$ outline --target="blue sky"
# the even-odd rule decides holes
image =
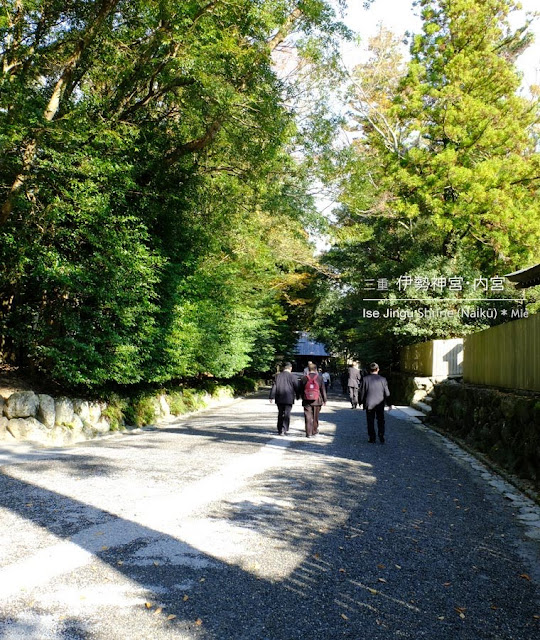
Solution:
[[[397,34],[402,34],[406,31],[420,32],[421,22],[418,16],[418,10],[412,8],[412,0],[375,0],[372,6],[366,11],[363,7],[363,0],[349,0],[349,7],[345,19],[348,26],[354,30],[361,36],[362,45],[358,48],[348,44],[344,49],[344,53],[350,65],[353,66],[361,60],[369,38],[376,33],[379,22]],[[536,41],[519,59],[518,66],[524,74],[524,85],[540,84],[540,18],[535,21],[534,29],[536,36]],[[539,0],[520,0],[524,11],[532,12],[540,9]],[[513,23],[517,26],[523,23],[522,15],[517,14]]]

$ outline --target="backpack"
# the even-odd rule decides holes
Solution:
[[[320,391],[319,383],[318,378],[318,374],[313,372],[313,373],[308,374],[308,379],[305,385],[304,389],[303,396],[305,400],[313,400],[315,401],[319,399]],[[314,377],[311,376],[314,375]]]

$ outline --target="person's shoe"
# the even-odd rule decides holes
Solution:
[[[368,442],[368,443],[373,444],[377,443],[375,442],[377,441],[373,439],[369,439]]]
[[[381,437],[379,438],[380,444],[385,444],[385,439],[384,437]]]

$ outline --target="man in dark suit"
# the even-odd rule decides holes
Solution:
[[[271,389],[269,398],[271,403],[275,399],[278,410],[277,430],[279,435],[287,435],[289,429],[292,406],[299,393],[299,381],[297,377],[292,374],[292,364],[286,361],[283,371],[277,375]]]
[[[356,409],[358,402],[358,397],[360,385],[361,385],[362,377],[361,373],[358,366],[359,364],[356,360],[348,370],[348,380],[347,385],[352,408]]]
[[[390,394],[386,378],[379,374],[379,366],[375,363],[371,363],[369,369],[370,373],[364,377],[360,389],[360,394],[359,398],[366,411],[367,424],[369,443],[376,443],[375,426],[375,418],[377,419],[378,437],[382,445],[385,441],[385,425],[384,410],[385,404],[391,407],[390,399]]]
[[[319,415],[322,405],[326,405],[327,397],[326,388],[322,376],[318,373],[316,364],[311,363],[308,365],[309,369],[308,374],[303,376],[300,382],[299,397],[301,397],[304,410],[306,437],[309,438],[319,433]],[[316,391],[312,394],[312,387]],[[315,397],[309,397],[313,395],[317,396]],[[315,387],[318,386],[318,391]]]

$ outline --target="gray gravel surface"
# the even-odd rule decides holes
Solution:
[[[181,640],[307,640],[415,638],[465,640],[537,640],[540,636],[540,512],[537,506],[444,438],[411,421],[400,410],[387,413],[387,444],[368,445],[364,412],[352,410],[346,400],[335,394],[321,415],[321,436],[305,439],[301,406],[295,405],[290,437],[280,439],[275,432],[276,408],[260,396],[178,420],[156,430],[133,432],[63,450],[44,450],[20,445],[0,448],[0,638],[8,640]]]

